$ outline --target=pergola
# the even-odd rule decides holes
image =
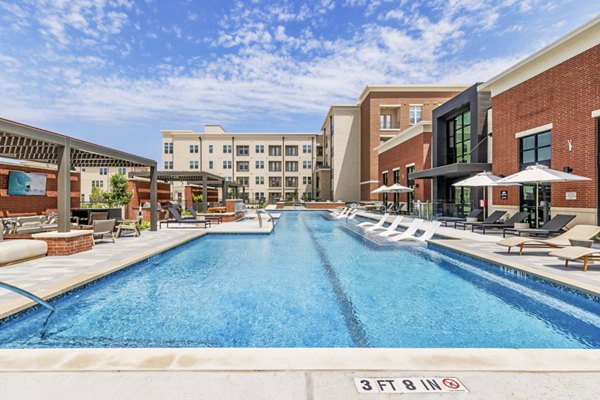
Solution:
[[[0,118],[0,157],[54,164],[58,165],[57,178],[57,188],[58,232],[69,232],[71,227],[70,220],[70,176],[71,170],[77,167],[149,167],[151,171],[148,175],[151,181],[151,231],[157,231],[157,174],[156,161],[52,132]]]
[[[160,171],[156,174],[158,180],[166,182],[185,182],[202,186],[203,199],[202,204],[202,212],[206,212],[208,208],[208,187],[216,188],[221,187],[223,195],[223,206],[225,206],[226,194],[229,187],[234,187],[237,192],[238,185],[232,182],[227,181],[226,179],[220,176],[206,172],[200,171]],[[143,172],[130,172],[129,177],[134,177],[149,178],[150,174]]]

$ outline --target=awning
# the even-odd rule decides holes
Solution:
[[[408,179],[429,179],[439,177],[450,177],[448,178],[470,175],[485,171],[492,171],[492,164],[488,163],[455,163],[412,173],[408,175]]]

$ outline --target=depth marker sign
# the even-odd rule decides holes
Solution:
[[[362,394],[375,393],[387,393],[391,394],[396,393],[439,393],[462,392],[469,392],[466,388],[457,378],[451,377],[396,377],[392,378],[354,378],[357,391]]]

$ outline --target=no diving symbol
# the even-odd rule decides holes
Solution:
[[[459,389],[460,387],[460,383],[453,379],[447,378],[446,378],[442,380],[442,384],[451,389]]]

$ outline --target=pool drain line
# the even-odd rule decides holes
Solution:
[[[313,242],[321,260],[321,264],[324,270],[334,292],[338,304],[342,313],[346,327],[355,347],[369,347],[367,336],[361,323],[356,316],[353,304],[344,290],[337,274],[325,251],[306,222],[302,214],[301,219]]]

